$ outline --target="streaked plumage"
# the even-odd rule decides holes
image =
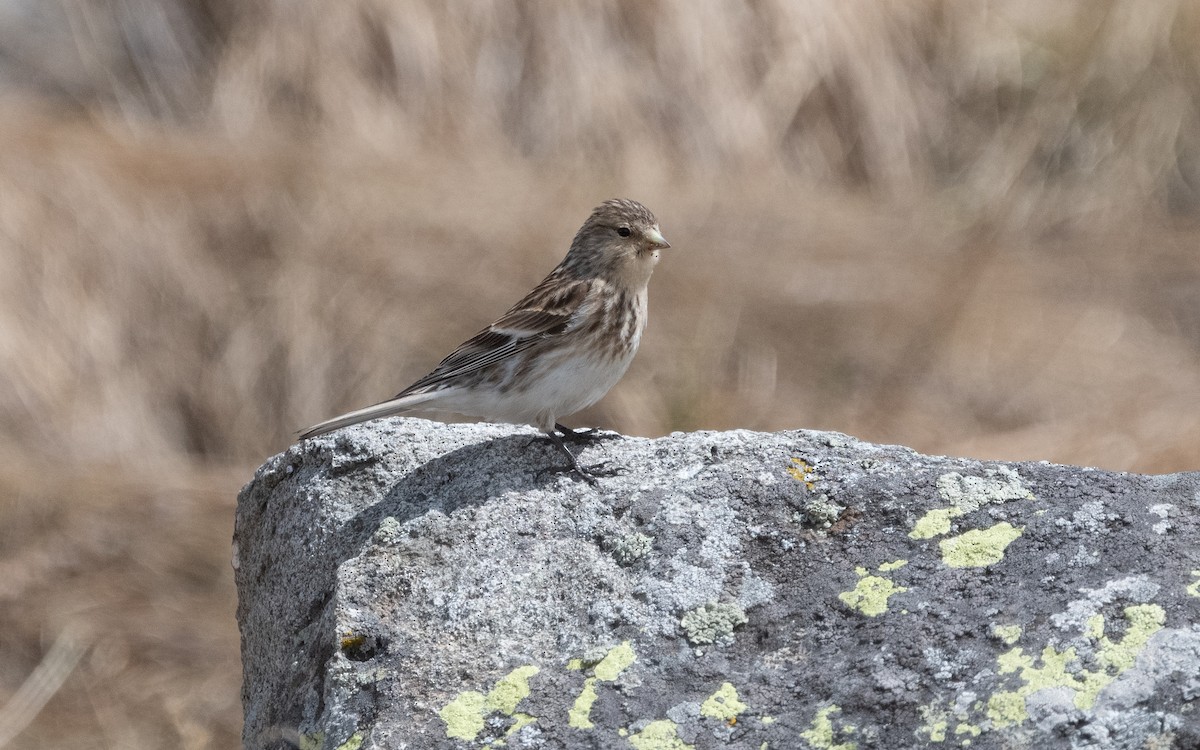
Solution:
[[[436,368],[388,401],[322,422],[300,433],[302,440],[367,420],[423,409],[442,410],[498,422],[530,424],[546,432],[557,446],[570,456],[572,467],[587,479],[595,472],[582,470],[555,430],[571,438],[581,435],[559,425],[557,420],[597,402],[624,374],[638,348],[647,317],[647,286],[661,249],[668,247],[651,212],[635,200],[615,199],[598,206],[577,233],[565,258],[543,281],[499,319],[454,350]]]

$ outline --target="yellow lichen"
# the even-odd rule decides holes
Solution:
[[[817,750],[856,750],[856,744],[849,741],[835,743],[837,734],[849,734],[855,730],[850,726],[843,726],[835,731],[832,715],[841,711],[840,707],[835,704],[819,710],[809,728],[801,733],[801,737],[813,748]]]
[[[592,729],[594,725],[590,718],[590,711],[598,696],[595,685],[599,682],[616,680],[622,672],[636,661],[636,655],[629,641],[625,641],[610,650],[592,669],[593,676],[585,679],[584,686],[568,712],[568,725],[578,729]],[[582,669],[585,665],[582,660],[573,659],[568,662],[568,669]]]
[[[935,508],[925,513],[914,525],[908,536],[913,539],[927,539],[948,533],[951,528],[951,519],[965,514],[960,508],[948,507],[950,508]]]
[[[597,681],[595,677],[586,679],[582,690],[568,713],[568,723],[570,727],[581,729],[592,729],[594,725],[590,718],[590,711],[598,696],[595,687]]]
[[[490,713],[500,713],[515,718],[515,729],[510,728],[510,732],[535,721],[537,717],[516,713],[516,708],[530,693],[528,679],[540,670],[535,666],[528,665],[516,668],[500,680],[486,696],[476,691],[463,691],[439,711],[439,716],[446,725],[448,737],[473,741],[484,728],[486,716]]]
[[[727,721],[735,719],[740,714],[746,710],[746,704],[740,701],[737,691],[731,683],[725,682],[721,687],[701,704],[701,715],[711,718]]]
[[[906,587],[897,586],[889,579],[878,576],[866,575],[867,570],[860,568],[856,570],[861,577],[854,589],[839,594],[839,599],[848,606],[859,611],[868,616],[877,616],[887,611],[889,597],[907,591]]]
[[[815,489],[815,474],[813,468],[803,460],[798,458],[792,458],[791,460],[794,466],[787,468],[787,473],[795,479],[804,483],[807,489],[811,491]]]
[[[939,544],[943,560],[949,567],[984,567],[995,564],[1003,559],[1006,547],[1023,534],[1024,527],[1014,527],[1005,521],[986,529],[977,529],[943,540]]]
[[[1014,624],[1009,625],[993,625],[990,633],[1006,645],[1011,645],[1017,641],[1022,636],[1022,630],[1021,626]]]
[[[629,743],[637,750],[694,750],[694,746],[684,742],[678,737],[677,726],[672,720],[659,720],[650,723],[639,732],[628,736]]]

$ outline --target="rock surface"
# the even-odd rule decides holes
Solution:
[[[234,538],[244,672],[245,744],[253,748],[632,748],[636,750],[961,747],[982,748],[1200,748],[1200,474],[1143,476],[1040,463],[1002,464],[928,456],[830,433],[694,433],[606,440],[582,449],[583,465],[606,460],[628,470],[593,487],[551,469],[563,463],[545,439],[524,428],[391,419],[306,441],[269,460],[241,493]]]

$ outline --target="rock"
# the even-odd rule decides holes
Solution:
[[[306,441],[269,460],[240,494],[234,541],[244,673],[245,744],[253,748],[633,748],[637,750],[944,747],[1121,748],[1200,747],[1200,474],[1145,476],[1039,463],[1008,464],[928,456],[820,432],[706,432],[605,440],[582,449],[584,466],[605,460],[628,471],[594,486],[553,470],[564,463],[545,439],[527,428],[391,419]]]

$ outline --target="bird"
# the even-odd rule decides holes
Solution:
[[[326,420],[299,433],[303,441],[347,426],[417,410],[445,411],[495,422],[531,425],[545,433],[552,444],[568,458],[569,470],[593,485],[598,477],[617,474],[602,464],[584,468],[563,441],[584,442],[601,438],[595,429],[575,430],[557,421],[599,401],[624,375],[638,349],[647,320],[648,284],[663,249],[670,248],[652,211],[632,199],[610,199],[597,206],[577,232],[565,257],[540,283],[498,319],[452,351],[434,369],[389,400]]]

